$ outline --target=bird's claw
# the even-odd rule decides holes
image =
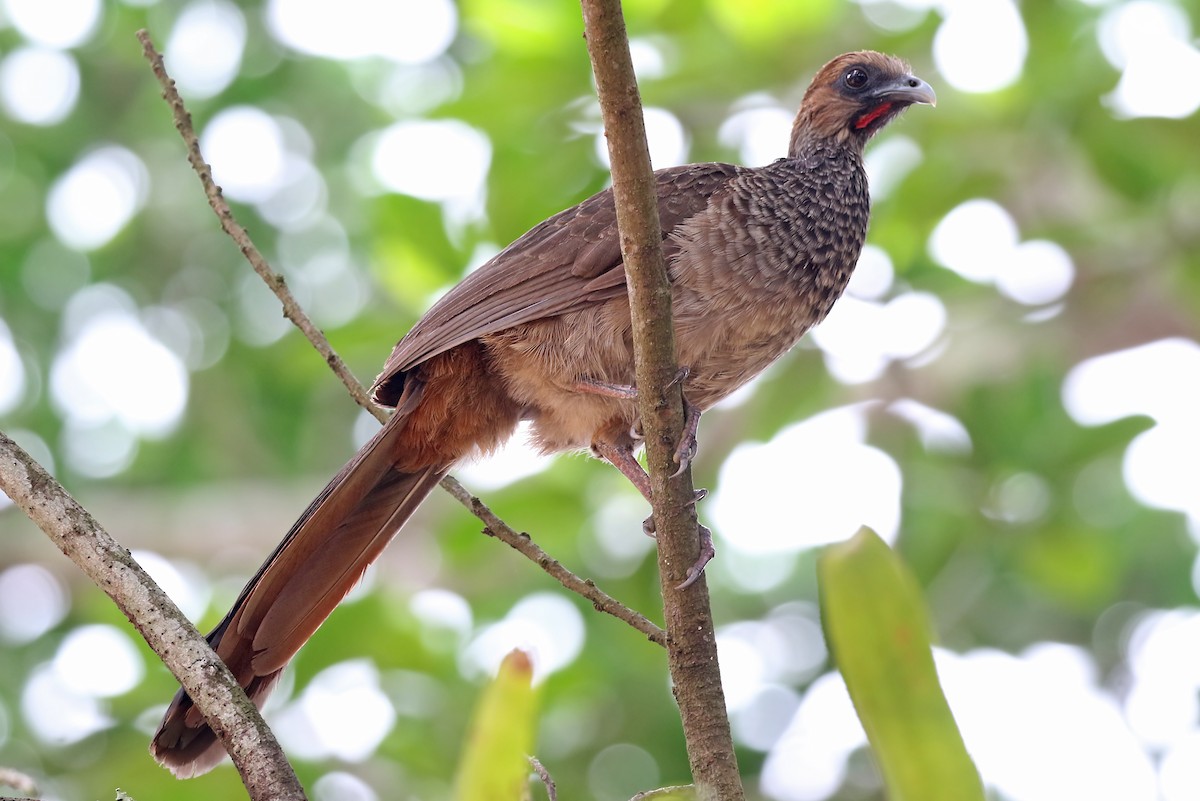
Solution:
[[[711,530],[705,526],[699,524],[698,529],[700,552],[696,561],[687,571],[684,581],[677,585],[675,589],[680,590],[685,589],[693,584],[703,573],[706,566],[715,555],[715,549],[712,538]]]
[[[690,466],[698,450],[698,444],[694,436],[690,437],[686,435],[681,440],[673,455],[673,461],[679,465],[675,472],[671,474],[670,478],[676,478],[685,472]]]
[[[642,525],[644,533],[648,536],[654,537],[656,534],[656,526],[652,515],[644,520]],[[693,498],[684,504],[686,506],[693,506],[706,497],[708,493],[708,489],[700,488],[694,490]]]
[[[680,466],[672,475],[672,478],[679,476],[689,467],[698,450],[697,432],[701,413],[700,408],[689,403],[685,397],[683,402],[684,410],[684,424],[680,439],[673,454],[673,461]],[[681,368],[681,372],[687,369]]]

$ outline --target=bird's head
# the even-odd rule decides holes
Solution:
[[[805,94],[793,128],[790,151],[791,157],[798,157],[805,148],[820,142],[861,150],[868,139],[913,103],[936,104],[936,96],[929,84],[912,74],[908,65],[897,58],[871,51],[842,54],[826,64],[817,74]]]

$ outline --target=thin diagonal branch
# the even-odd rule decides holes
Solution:
[[[232,674],[187,618],[132,557],[129,551],[118,543],[39,464],[0,431],[0,488],[85,574],[111,598],[191,696],[234,761],[251,798],[258,801],[306,798],[305,793],[277,741]]]
[[[442,487],[486,524],[484,533],[501,540],[537,564],[564,587],[590,601],[596,610],[610,615],[626,623],[646,636],[648,640],[661,646],[666,646],[667,633],[644,616],[621,603],[601,590],[589,579],[583,579],[566,568],[534,542],[527,533],[515,533],[510,527],[475,496],[471,495],[459,482],[450,478],[450,483],[443,481]]]
[[[143,48],[143,52],[163,90],[163,97],[170,106],[176,127],[184,141],[190,164],[199,177],[210,206],[218,218],[223,230],[237,245],[248,262],[281,302],[285,317],[300,329],[345,386],[358,405],[370,412],[382,423],[387,419],[387,414],[371,402],[365,390],[289,290],[284,277],[272,268],[254,244],[245,228],[236,220],[219,186],[214,182],[210,166],[203,157],[191,117],[147,31],[139,30],[136,35]]]
[[[387,419],[387,412],[372,402],[363,386],[354,376],[320,330],[311,320],[290,291],[283,276],[273,270],[257,248],[246,230],[235,218],[218,185],[214,182],[210,166],[203,157],[190,115],[147,32],[142,29],[137,35],[147,59],[163,90],[164,98],[171,108],[176,128],[185,142],[189,160],[201,183],[210,206],[220,221],[222,229],[232,238],[251,265],[281,302],[286,318],[296,325],[343,383],[357,404],[382,422]],[[597,587],[592,581],[581,578],[563,566],[532,541],[528,534],[519,533],[501,519],[477,497],[472,495],[451,475],[441,481],[441,487],[486,524],[485,533],[502,541],[538,565],[566,588],[588,600],[598,611],[611,615],[631,626],[659,645],[666,645],[666,632],[642,615],[627,607]]]
[[[32,796],[38,793],[37,783],[30,777],[14,769],[6,767],[0,767],[0,787],[10,787],[25,796]],[[0,801],[5,801],[4,797],[0,797]]]

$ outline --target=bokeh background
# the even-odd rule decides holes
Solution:
[[[761,165],[782,154],[791,117],[811,74],[837,52],[868,47],[903,55],[939,91],[939,107],[912,109],[869,147],[875,218],[855,283],[825,325],[758,381],[703,420],[696,474],[720,553],[709,571],[733,728],[751,799],[880,799],[879,782],[819,631],[814,550],[869,523],[897,547],[921,579],[940,634],[939,666],[953,708],[994,799],[1170,801],[1200,797],[1200,421],[1200,59],[1197,6],[1160,0],[858,0],[631,0],[626,7],[656,166],[714,159]],[[522,0],[209,1],[3,0],[0,4],[0,426],[44,462],[205,628],[215,623],[253,569],[371,427],[216,226],[133,34],[149,27],[190,106],[207,156],[241,220],[360,377],[370,380],[393,344],[441,291],[536,222],[606,186],[604,148],[576,4]],[[439,492],[298,659],[268,710],[312,797],[326,801],[444,798],[477,689],[504,651],[519,645],[535,653],[542,691],[539,755],[567,797],[615,801],[688,775],[660,650],[562,590]],[[10,504],[0,510],[0,762],[39,778],[45,798],[238,798],[232,768],[180,784],[150,761],[145,743],[176,684],[115,610]],[[539,460],[517,446],[458,475],[516,527],[627,603],[658,617],[653,542],[639,532],[646,505],[615,471],[581,456]]]

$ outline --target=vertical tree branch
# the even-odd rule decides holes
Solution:
[[[652,490],[660,575],[668,640],[668,662],[698,798],[737,801],[744,797],[731,737],[720,676],[710,602],[704,577],[682,591],[676,587],[700,555],[690,469],[672,480],[673,456],[683,425],[682,392],[677,381],[670,289],[662,253],[655,180],[651,170],[639,93],[631,59],[620,0],[581,0],[587,43],[596,80],[610,156],[617,216],[632,311],[636,377]]]
[[[187,618],[132,557],[129,551],[116,542],[42,467],[8,437],[0,431],[0,487],[98,587],[102,587],[191,696],[231,756],[253,801],[303,801],[306,795],[277,741],[234,677]]]

